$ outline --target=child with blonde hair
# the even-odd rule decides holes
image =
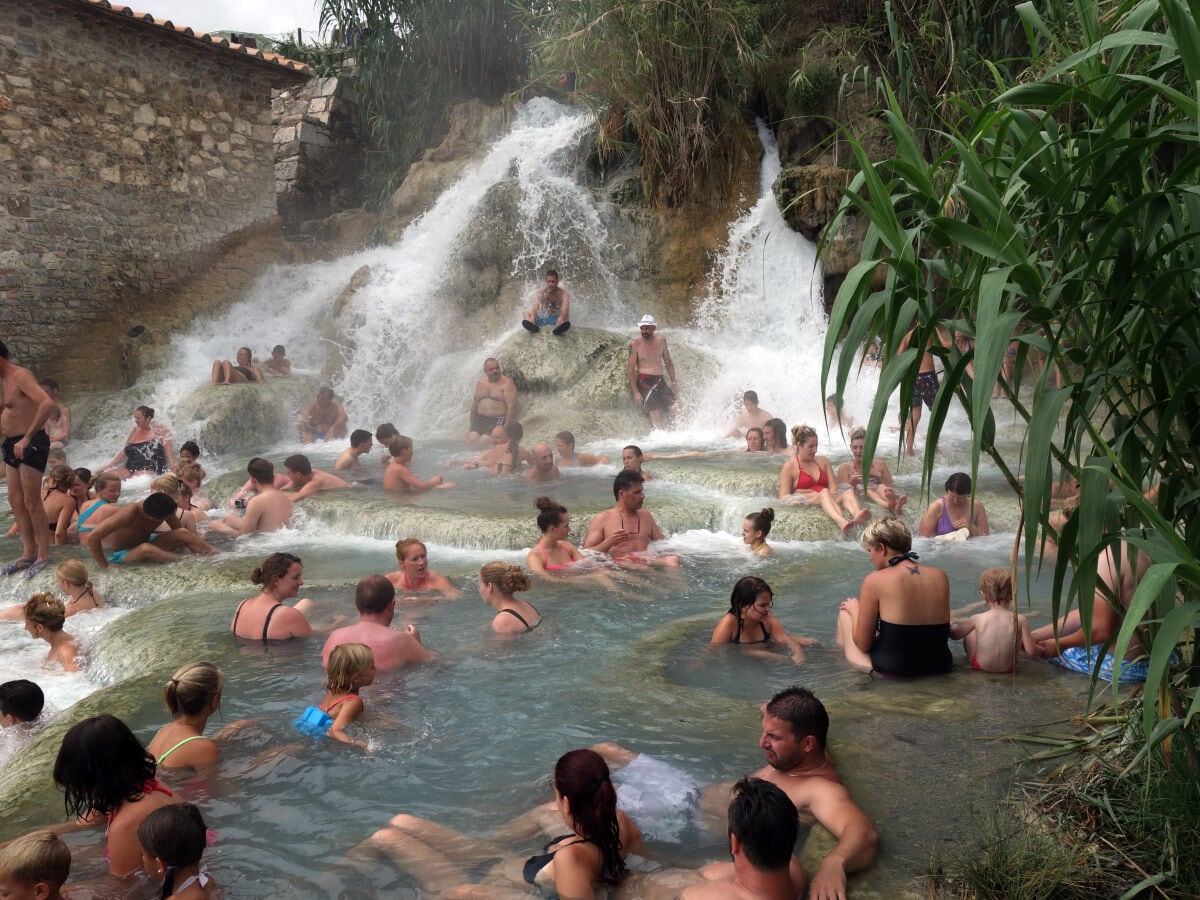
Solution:
[[[159,768],[198,767],[215,764],[221,755],[218,746],[211,738],[202,736],[209,719],[219,707],[223,685],[223,676],[219,669],[209,662],[200,661],[187,664],[176,671],[164,687],[164,701],[174,720],[161,728],[147,747],[148,752],[154,757]]]
[[[80,670],[77,660],[81,653],[72,636],[63,630],[65,619],[65,606],[62,600],[46,591],[32,595],[26,603],[24,609],[25,628],[31,637],[46,641],[51,647],[45,661],[60,663],[66,672],[76,672]]]
[[[61,888],[69,876],[71,863],[71,853],[55,832],[39,831],[15,839],[0,851],[0,898],[35,898],[39,900],[62,900]]]
[[[220,889],[201,861],[207,842],[207,828],[198,808],[193,803],[178,803],[159,808],[144,818],[137,829],[137,838],[141,849],[143,869],[153,877],[164,882],[159,898],[179,898],[183,900],[201,900],[221,896]]]
[[[1010,571],[1004,568],[994,567],[986,570],[980,575],[980,592],[987,607],[986,611],[970,617],[962,622],[952,622],[950,633],[951,639],[962,640],[973,669],[995,673],[1010,673],[1015,671],[1017,658],[1014,629],[1019,633],[1020,649],[1027,655],[1034,656],[1037,652],[1037,646],[1032,636],[1027,615],[1014,616],[1011,606],[1014,594]]]
[[[314,737],[328,735],[340,741],[368,749],[367,742],[354,740],[345,733],[345,729],[361,715],[365,705],[359,695],[360,689],[373,683],[376,672],[374,653],[368,645],[356,641],[338,645],[331,651],[326,672],[326,695],[318,707],[309,706],[294,724],[301,731]]]

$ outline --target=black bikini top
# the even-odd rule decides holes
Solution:
[[[918,554],[910,550],[909,552],[892,557],[888,561],[888,566],[893,567],[907,560],[916,562],[919,558]]]

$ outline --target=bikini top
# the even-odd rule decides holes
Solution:
[[[553,860],[556,853],[563,847],[558,847],[552,852],[549,848],[569,839],[576,838],[568,846],[578,843],[595,843],[589,839],[581,837],[574,833],[568,833],[554,838],[545,845],[543,853],[532,856],[525,863],[523,867],[523,879],[530,884],[537,884],[539,875]]]
[[[794,490],[810,490],[819,492],[828,488],[828,480],[823,466],[819,467],[819,476],[815,479],[802,469],[797,461],[797,473],[796,484]]]
[[[141,789],[142,796],[147,796],[155,792],[160,792],[168,796],[173,796],[173,792],[166,788],[154,778],[152,778],[142,784]],[[107,826],[110,826],[120,808],[119,807],[106,815]],[[108,828],[106,826],[106,835],[105,858],[106,862],[110,860],[110,853],[107,841],[107,832]]]
[[[567,569],[570,564],[559,564],[551,565],[548,560],[548,556],[541,539],[538,541],[537,546],[543,557],[544,567],[546,571],[555,571]]]
[[[268,634],[270,622],[273,616],[283,605],[282,603],[276,603],[270,610],[265,618],[261,640],[265,644],[269,642]],[[232,630],[236,633],[237,623],[242,609],[249,600],[248,598],[240,603],[235,613],[235,617],[232,624]]]
[[[203,735],[195,735],[183,739],[163,753],[157,760],[157,764],[161,766],[170,754],[184,745],[193,741],[201,739]]]
[[[79,514],[77,521],[77,530],[81,533],[85,533],[94,530],[94,526],[84,527],[84,523],[96,509],[108,503],[108,501],[101,499],[97,499],[93,504],[89,506]]]
[[[199,884],[202,888],[207,886],[212,879],[208,874],[207,866],[201,865],[196,875],[191,876],[179,884],[175,886],[172,892],[175,895],[182,893],[187,888],[194,884]]]
[[[94,604],[100,605],[96,603],[93,586],[89,583],[84,591],[77,597],[71,598],[66,601],[65,606],[70,606],[81,601],[86,596],[90,596]]]
[[[737,629],[731,643],[739,644],[744,643],[748,644],[765,643],[771,642],[773,639],[764,621],[761,626],[764,636],[761,640],[755,641],[742,641],[741,637],[743,629],[743,621],[739,616],[737,619]]]

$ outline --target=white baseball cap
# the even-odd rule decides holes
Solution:
[[[638,323],[639,328],[647,326],[657,327],[657,323],[653,316],[649,315],[644,315]]]

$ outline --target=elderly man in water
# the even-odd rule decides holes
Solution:
[[[405,625],[403,631],[391,628],[395,610],[395,586],[382,574],[371,574],[360,580],[355,591],[355,606],[359,614],[359,622],[337,629],[330,634],[322,651],[322,665],[327,668],[332,650],[342,644],[355,642],[364,643],[373,651],[376,668],[383,670],[438,659],[440,655],[423,646],[418,628],[411,624]]]
[[[524,479],[537,483],[542,483],[556,480],[561,477],[561,473],[555,464],[553,448],[547,442],[540,442],[531,447],[532,465],[524,474]]]

